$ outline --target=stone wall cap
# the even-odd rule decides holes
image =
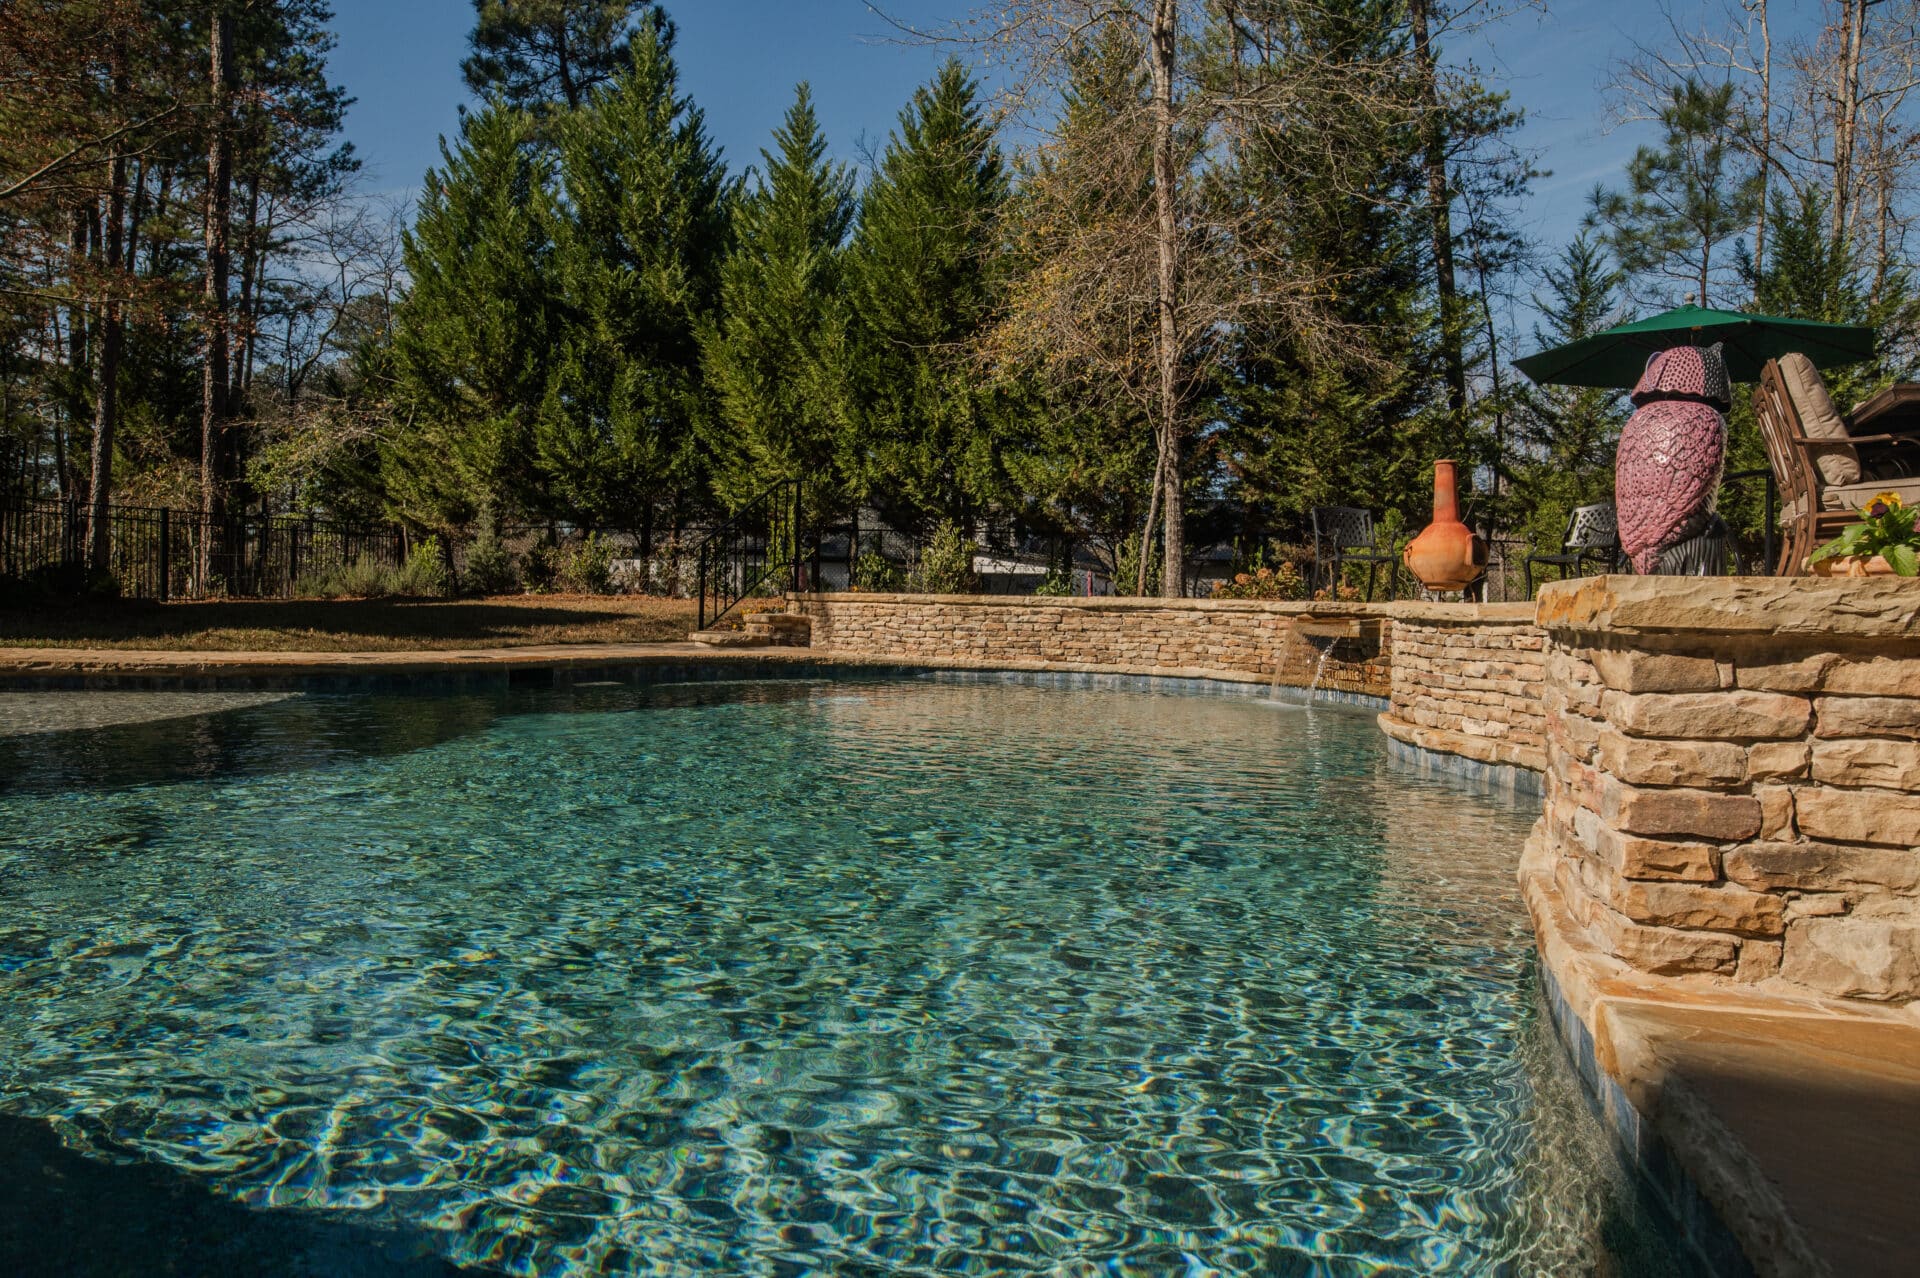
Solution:
[[[1264,613],[1269,615],[1332,618],[1384,619],[1470,625],[1532,626],[1536,609],[1531,603],[1483,604],[1408,600],[1375,603],[1319,601],[1289,601],[1109,596],[940,595],[868,592],[790,593],[786,598],[795,603],[962,605],[987,608],[1010,607],[1095,611],[1178,610],[1206,612]]]
[[[1539,596],[1538,625],[1550,631],[1662,634],[1674,632],[1911,640],[1920,641],[1920,580],[1891,577],[1861,578],[1730,578],[1608,575],[1546,584]]]

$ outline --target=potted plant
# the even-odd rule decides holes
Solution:
[[[1898,493],[1884,492],[1873,497],[1861,511],[1861,521],[1846,526],[1835,539],[1816,549],[1810,557],[1809,566],[1816,575],[1842,576],[1897,575],[1910,578],[1920,574],[1920,532],[1914,511],[1907,509]]]

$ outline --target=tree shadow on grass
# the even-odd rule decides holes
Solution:
[[[429,1235],[369,1228],[341,1216],[295,1210],[253,1210],[224,1198],[179,1172],[149,1164],[128,1165],[91,1158],[65,1147],[48,1123],[16,1117],[0,1117],[0,1273],[128,1278],[208,1274],[229,1278],[338,1275],[342,1278],[445,1278],[465,1272],[434,1253]]]
[[[581,638],[618,638],[622,631],[659,632],[642,637],[683,637],[687,624],[676,605],[663,603],[645,610],[624,607],[610,600],[599,604],[379,599],[375,600],[232,600],[160,604],[148,601],[57,601],[0,609],[0,644],[13,640],[130,643],[167,641],[225,631],[242,638],[248,633],[279,632],[321,640],[340,639],[410,644],[426,641],[446,645],[548,640],[565,641],[568,631],[598,631]]]

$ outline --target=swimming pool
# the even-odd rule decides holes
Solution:
[[[1614,1163],[1538,1006],[1530,932],[1512,877],[1529,814],[1393,771],[1366,715],[1231,697],[1074,690],[1006,680],[924,679],[603,685],[465,695],[315,695],[161,722],[0,738],[0,1113],[22,1133],[53,1129],[87,1167],[128,1167],[246,1207],[245,1229],[288,1227],[289,1247],[321,1247],[335,1225],[461,1266],[526,1273],[1682,1273],[1673,1238]],[[16,1249],[54,1246],[15,1220]]]

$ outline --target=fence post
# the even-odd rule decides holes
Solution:
[[[802,515],[802,482],[796,478],[793,483],[791,526],[791,538],[792,542],[791,589],[796,594],[801,592],[803,579],[801,559],[802,543],[801,523]]]
[[[163,506],[159,512],[159,578],[157,594],[160,602],[164,603],[168,601],[170,588],[170,552],[171,544],[169,510]]]

